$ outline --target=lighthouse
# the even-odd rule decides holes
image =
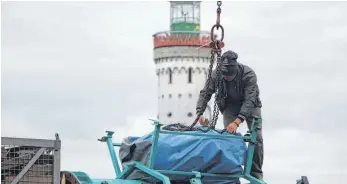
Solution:
[[[158,110],[157,119],[164,124],[179,123],[186,125],[191,125],[196,117],[196,106],[200,91],[203,88],[207,78],[211,55],[211,50],[209,46],[210,40],[210,32],[200,30],[200,2],[194,1],[172,1],[170,4],[170,30],[158,32],[153,35],[154,51],[153,56],[156,67],[156,71],[158,82],[157,84],[158,88]],[[211,103],[209,103],[206,108],[204,115],[206,118],[211,119]]]

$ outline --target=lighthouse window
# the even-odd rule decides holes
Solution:
[[[172,115],[172,113],[170,112],[166,115],[169,117],[173,116]]]
[[[188,97],[191,98],[192,98],[192,94],[189,94]]]
[[[192,83],[192,68],[189,68],[188,71],[188,83]]]
[[[181,98],[182,95],[180,94],[178,94],[178,98]]]
[[[170,67],[169,69],[169,84],[173,83],[172,82],[172,71]]]
[[[172,98],[172,94],[169,94],[169,98]]]
[[[190,111],[188,114],[188,117],[192,117],[193,115]]]

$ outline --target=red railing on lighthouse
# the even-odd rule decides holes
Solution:
[[[166,31],[164,32],[160,32],[153,35],[153,38],[154,48],[164,47],[175,46],[186,46],[205,47],[210,47],[209,43],[211,42],[210,34],[209,32],[193,31]]]

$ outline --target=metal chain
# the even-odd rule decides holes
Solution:
[[[209,127],[195,127],[191,128],[190,126],[186,126],[182,124],[178,123],[174,124],[171,124],[167,125],[161,129],[164,129],[162,130],[173,131],[200,131],[204,133],[209,132],[211,129]],[[226,129],[221,130],[217,130],[213,129],[212,130],[220,134],[224,134],[222,133],[226,132]]]
[[[213,42],[217,41],[214,38],[214,28],[216,28],[218,30],[220,27],[222,32],[221,34],[221,38],[217,44],[222,44],[219,42],[222,42],[224,38],[224,29],[222,25],[221,27],[220,21],[221,7],[219,7],[223,4],[222,3],[221,1],[217,1],[217,7],[218,5],[217,11],[217,15],[216,24],[212,26],[211,31],[211,41]]]
[[[222,99],[223,91],[223,83],[221,75],[220,65],[221,53],[219,50],[217,53],[217,61],[216,72],[215,95],[214,108],[213,113],[213,117],[211,122],[209,126],[210,126],[211,129],[215,129],[215,126],[217,122],[219,113],[218,103],[220,103]]]
[[[217,7],[218,5],[217,12],[217,17],[216,24],[212,27],[211,32],[211,39],[212,41],[211,46],[214,51],[217,55],[216,75],[215,88],[215,97],[213,114],[212,119],[209,125],[210,129],[215,129],[215,126],[217,122],[219,113],[218,103],[220,103],[223,98],[223,84],[221,72],[220,68],[221,52],[221,47],[223,47],[224,32],[224,28],[220,25],[220,16],[221,10],[220,6],[222,5],[222,1],[217,1]],[[214,37],[214,28],[217,28],[217,31],[220,27],[222,31],[222,36],[220,40],[215,40]]]
[[[220,68],[221,53],[221,49],[224,45],[223,41],[224,37],[224,29],[220,24],[220,16],[221,10],[220,6],[222,5],[222,1],[218,1],[217,4],[218,8],[217,9],[217,15],[216,24],[212,27],[211,32],[211,41],[210,45],[211,49],[211,53],[210,64],[208,72],[208,77],[206,83],[206,87],[210,86],[212,75],[213,66],[215,61],[215,54],[217,54],[216,76],[215,87],[215,97],[213,114],[211,122],[209,124],[209,128],[211,129],[215,129],[215,126],[217,122],[219,113],[218,103],[220,103],[222,99],[223,95],[222,90],[223,85],[222,84],[222,80]],[[222,30],[222,36],[220,40],[215,40],[214,35],[214,28],[217,28],[217,31],[220,27]],[[210,100],[204,99],[202,109],[205,110],[208,102]],[[201,114],[198,114],[197,117],[194,122],[189,128],[193,128],[197,122]],[[205,96],[207,96],[207,89],[205,89]]]

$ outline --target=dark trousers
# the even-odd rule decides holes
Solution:
[[[263,178],[262,166],[263,164],[263,156],[264,150],[263,145],[262,128],[262,124],[259,125],[260,129],[260,130],[257,131],[257,136],[256,141],[257,139],[257,143],[255,146],[252,164],[251,171],[251,175],[254,177],[259,178]],[[238,113],[234,113],[227,109],[223,112],[223,120],[225,129],[231,122],[233,122],[237,117]],[[240,125],[241,126],[245,123],[247,123],[247,126],[249,130],[251,129],[253,118],[248,118],[247,120]],[[261,117],[261,112],[260,108],[257,108],[253,114],[258,117]]]

